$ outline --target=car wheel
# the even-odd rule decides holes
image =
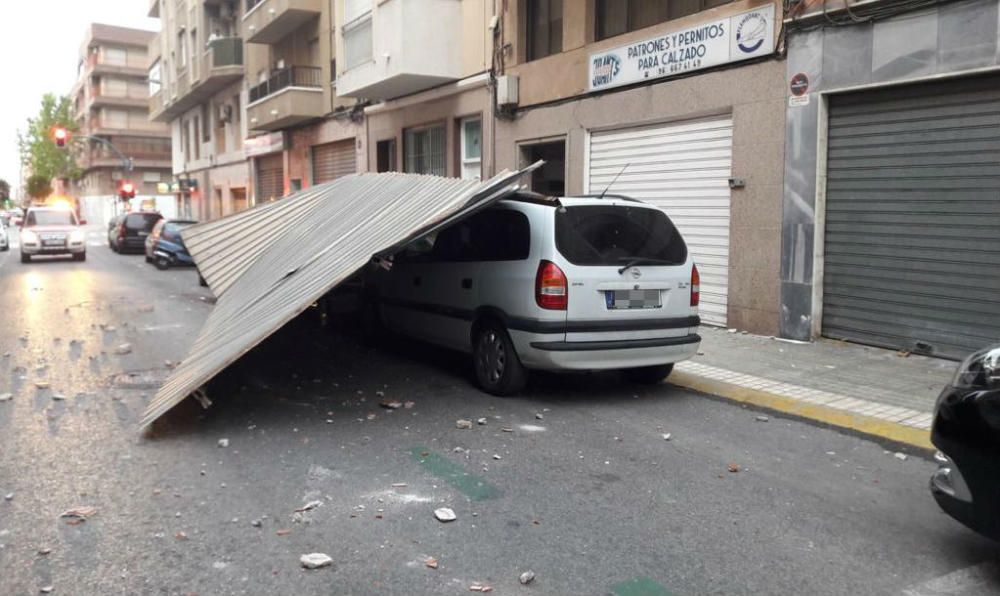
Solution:
[[[502,325],[489,321],[480,325],[475,331],[473,341],[473,361],[476,378],[479,387],[488,393],[500,396],[507,396],[515,394],[522,390],[526,383],[526,372],[517,355],[509,335]]]
[[[152,257],[145,255],[145,262],[148,263],[152,263],[153,261]]]
[[[165,270],[169,269],[171,264],[169,258],[162,256],[155,257],[153,262],[157,269],[161,270]]]
[[[20,258],[21,263],[29,263],[31,260],[31,256],[22,252],[21,251]]]
[[[624,376],[629,382],[646,385],[655,385],[661,383],[669,376],[673,369],[673,364],[660,365],[628,369],[623,371]]]
[[[8,245],[4,245],[2,249],[0,249],[1,250],[5,252],[10,250],[10,246]]]
[[[83,253],[79,253],[73,254],[73,259],[76,261],[86,261],[86,252],[81,252]]]

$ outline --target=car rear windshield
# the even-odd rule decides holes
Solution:
[[[162,217],[160,214],[145,213],[143,214],[131,214],[126,217],[125,224],[126,228],[133,230],[139,230],[150,231]]]
[[[58,226],[77,225],[75,214],[69,210],[50,210],[46,211],[29,211],[24,224],[29,227],[34,226]]]
[[[640,259],[649,264],[682,265],[687,259],[687,248],[682,238],[666,214],[657,209],[624,205],[580,205],[557,209],[555,224],[557,249],[571,264],[585,266],[603,266],[620,265]]]

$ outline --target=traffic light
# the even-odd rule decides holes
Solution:
[[[136,192],[135,187],[133,183],[129,181],[122,181],[119,186],[119,197],[123,200],[128,200],[136,196]]]
[[[65,128],[61,127],[56,127],[53,132],[53,137],[57,147],[65,147],[69,136],[68,132]]]

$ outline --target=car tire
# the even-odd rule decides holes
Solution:
[[[81,252],[83,253],[76,253],[72,255],[74,261],[79,261],[81,262],[86,261],[86,252]]]
[[[472,356],[477,385],[485,392],[499,396],[508,396],[516,394],[526,386],[527,374],[518,356],[508,333],[502,324],[492,321],[486,321],[477,326],[473,334]]]
[[[622,371],[627,381],[637,384],[648,385],[656,385],[662,383],[672,372],[674,365],[672,364],[659,365],[628,369]]]
[[[150,264],[153,263],[153,259],[150,256],[146,255],[145,258],[145,262]]]
[[[157,269],[161,270],[161,271],[169,269],[171,265],[170,260],[166,257],[160,256],[154,257],[153,263]]]
[[[31,256],[22,252],[20,254],[20,259],[21,263],[30,263],[31,259]]]
[[[10,250],[10,248],[9,243],[8,245],[4,245],[2,249],[0,249],[0,251],[1,251],[5,252]]]

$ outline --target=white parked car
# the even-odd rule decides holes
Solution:
[[[45,207],[32,207],[26,212],[20,232],[20,254],[22,263],[28,263],[33,256],[66,254],[71,255],[76,261],[84,261],[86,257],[86,234],[72,209]]]
[[[523,389],[527,369],[570,370],[622,369],[636,382],[659,383],[670,373],[674,364],[696,354],[699,344],[698,326],[699,276],[681,236],[664,212],[648,204],[618,196],[549,199],[534,195],[517,195],[419,241],[393,257],[390,270],[379,269],[368,279],[372,321],[399,333],[472,354],[477,383],[487,392],[505,396]]]
[[[8,251],[10,248],[10,244],[9,235],[6,227],[2,220],[0,220],[0,251]]]

